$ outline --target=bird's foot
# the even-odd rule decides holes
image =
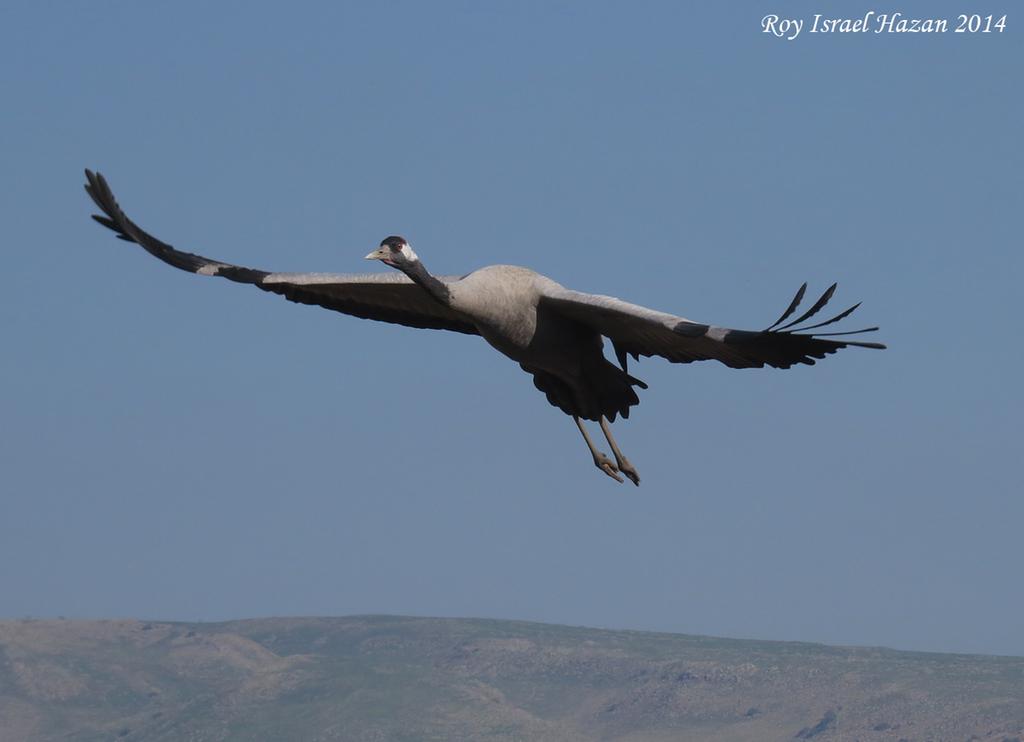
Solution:
[[[629,460],[624,457],[617,461],[617,466],[620,472],[636,486],[639,486],[640,480],[639,474],[635,467],[631,464]]]
[[[604,454],[598,453],[594,458],[595,465],[607,475],[612,478],[621,483],[624,481],[618,474],[618,467]]]

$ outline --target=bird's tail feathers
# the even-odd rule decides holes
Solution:
[[[633,387],[647,389],[646,383],[621,370],[603,358],[594,367],[588,368],[580,379],[570,382],[548,372],[522,364],[522,368],[533,376],[535,386],[547,396],[548,402],[569,415],[575,415],[585,419],[596,421],[603,416],[613,423],[617,415],[628,418],[631,407],[639,404],[639,398]]]

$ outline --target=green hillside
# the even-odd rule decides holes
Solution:
[[[589,629],[509,621],[362,616],[345,618],[265,619],[208,624],[119,621],[21,620],[0,622],[0,741],[30,740],[334,740],[378,742],[388,740],[733,740],[996,740],[1024,741],[1024,658],[954,655]]]

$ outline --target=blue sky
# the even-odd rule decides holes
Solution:
[[[1012,13],[1003,35],[803,35],[791,43],[759,33],[765,13],[811,18],[816,4],[506,3],[90,4],[9,2],[0,9],[1,214],[5,277],[0,375],[0,615],[201,619],[367,612],[517,618],[585,625],[950,651],[1023,654],[1020,342],[1022,115],[1020,29]],[[645,359],[634,371],[651,386],[616,436],[644,478],[639,491],[597,473],[570,419],[548,405],[523,372],[476,338],[361,321],[169,268],[92,224],[81,169],[102,170],[132,218],[177,247],[245,265],[281,271],[366,271],[362,256],[388,234],[405,234],[434,273],[460,273],[495,262],[528,265],[575,289],[605,293],[701,321],[753,329],[773,321],[803,280],[819,291],[839,280],[838,306],[864,300],[852,325],[880,324],[888,352],[846,351],[810,369],[742,371]],[[906,2],[894,11],[955,19],[961,5]],[[871,7],[848,3],[840,14],[858,17]]]

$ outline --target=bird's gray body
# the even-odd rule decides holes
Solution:
[[[522,364],[550,372],[574,376],[580,373],[581,360],[588,352],[599,353],[602,346],[599,334],[556,312],[546,311],[541,305],[542,298],[564,289],[560,284],[530,269],[512,265],[493,265],[473,272],[451,285],[452,307],[468,316],[488,343],[508,357]]]
[[[542,299],[566,293],[564,287],[551,279],[527,268],[508,265],[495,265],[479,269],[456,281],[448,283],[451,308],[466,315],[488,343],[534,376],[535,385],[545,393],[551,403],[564,411],[588,419],[597,420],[603,415],[614,421],[616,414],[628,415],[629,408],[639,402],[630,382],[631,376],[604,359],[602,335],[589,327],[545,305]]]
[[[555,283],[527,268],[508,265],[494,265],[479,269],[449,284],[452,308],[466,315],[478,329],[485,340],[508,357],[521,362],[526,359],[537,332],[537,308],[542,292],[541,282]]]
[[[847,346],[883,348],[881,344],[830,337],[874,331],[876,327],[846,332],[816,333],[806,332],[846,318],[859,304],[825,321],[797,328],[828,303],[836,287],[832,286],[800,317],[783,325],[804,298],[805,284],[776,323],[761,331],[734,330],[696,322],[610,297],[574,291],[528,268],[508,265],[487,266],[461,277],[432,276],[402,237],[387,237],[370,257],[402,271],[368,274],[276,273],[234,265],[177,250],[141,229],[123,214],[103,176],[87,171],[86,190],[105,215],[93,217],[126,241],[138,244],[155,257],[182,270],[253,285],[300,303],[316,305],[358,317],[422,328],[441,329],[479,336],[530,373],[549,402],[573,417],[598,421],[614,452],[618,468],[596,451],[584,428],[580,426],[598,466],[614,478],[619,470],[637,484],[639,476],[615,445],[606,425],[640,402],[634,389],[647,386],[627,372],[627,359],[658,355],[676,364],[713,359],[733,368],[789,368],[800,363],[808,365]],[[611,340],[619,365],[611,364],[603,354],[604,338]]]

